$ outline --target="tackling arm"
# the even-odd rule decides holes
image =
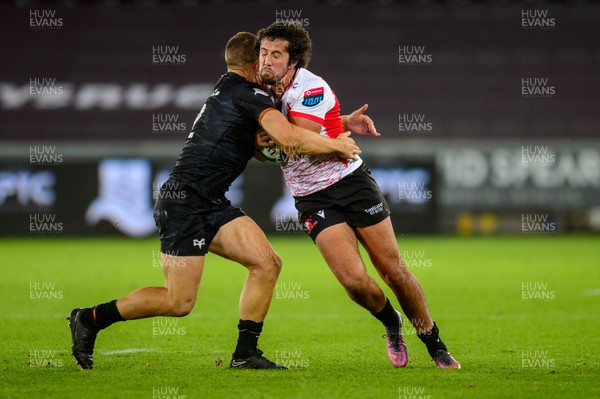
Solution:
[[[290,124],[279,111],[272,109],[264,114],[259,122],[263,128],[271,137],[277,145],[286,149],[291,149],[295,152],[303,154],[314,155],[336,153],[341,157],[357,160],[355,154],[362,153],[353,140],[349,137],[349,133],[345,133],[341,135],[336,139],[332,139],[316,134],[312,131]]]

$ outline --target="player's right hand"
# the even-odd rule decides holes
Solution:
[[[275,145],[275,144],[271,138],[266,131],[261,128],[260,127],[257,131],[256,136],[256,147],[260,148],[263,147],[271,147]]]
[[[362,152],[353,139],[349,137],[351,133],[350,132],[346,132],[337,136],[336,140],[338,140],[340,144],[340,148],[337,153],[341,158],[348,159],[357,160],[356,155]]]

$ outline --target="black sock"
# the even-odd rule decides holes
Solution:
[[[257,347],[258,339],[262,331],[263,322],[257,323],[253,321],[240,319],[238,326],[239,334],[236,348],[234,354],[234,358],[239,359],[245,359],[257,353]]]
[[[105,328],[116,322],[125,320],[120,314],[116,305],[116,300],[98,305],[86,311],[82,315],[82,321],[89,326],[93,326],[100,330]]]
[[[444,343],[439,337],[439,330],[437,326],[434,321],[434,324],[431,330],[422,334],[416,334],[426,346],[429,354],[432,358],[436,351],[441,350],[448,351]]]
[[[96,325],[93,318],[92,313],[92,308],[84,308],[80,313],[81,320],[84,325],[88,328],[94,330],[99,330]]]
[[[384,307],[380,312],[371,314],[383,324],[386,329],[386,333],[395,333],[399,332],[399,328],[400,322],[398,314],[389,301],[386,297],[386,303]]]

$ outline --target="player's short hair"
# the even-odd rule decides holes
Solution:
[[[285,40],[289,43],[287,50],[290,56],[290,63],[297,60],[297,67],[307,67],[311,59],[312,51],[312,43],[307,31],[305,30],[300,22],[295,20],[278,20],[266,28],[261,29],[257,34],[256,47],[256,52],[259,53],[261,44],[264,39],[274,40],[279,39]]]
[[[258,56],[254,48],[255,48],[256,35],[248,32],[238,32],[227,42],[225,50],[225,60],[228,68],[241,69],[245,68],[248,64],[252,64],[258,61]]]

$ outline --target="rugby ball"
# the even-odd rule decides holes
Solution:
[[[274,147],[263,147],[259,149],[259,151],[268,161],[273,162],[281,162],[286,160],[287,158],[287,154],[280,148],[276,146],[272,146]]]

